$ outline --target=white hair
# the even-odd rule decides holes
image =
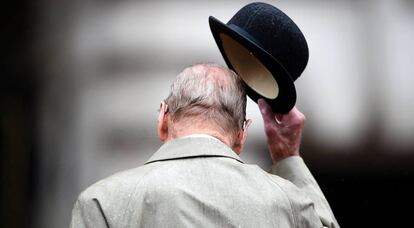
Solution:
[[[245,120],[246,112],[246,97],[244,84],[237,74],[227,68],[216,64],[204,63],[191,66],[183,70],[177,77],[171,87],[171,93],[165,101],[167,104],[173,121],[179,121],[185,118],[195,118],[195,120],[206,120],[221,128],[222,132],[237,134],[242,127]]]

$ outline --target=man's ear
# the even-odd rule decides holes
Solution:
[[[252,122],[252,120],[251,119],[247,119],[244,123],[243,127],[238,134],[237,139],[237,141],[235,145],[234,146],[233,150],[238,154],[240,154],[242,151],[247,138],[247,131]]]
[[[168,118],[167,120],[168,107],[165,101],[161,101],[160,105],[160,109],[158,119],[158,129],[157,127],[159,139],[164,142],[168,139]]]

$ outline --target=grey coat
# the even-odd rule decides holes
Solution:
[[[94,184],[81,193],[72,211],[71,227],[75,228],[90,227],[109,227],[113,228],[128,227],[256,227],[339,227],[326,199],[300,156],[289,157],[272,166],[270,173],[264,171],[256,165],[244,164],[238,155],[233,152],[230,148],[218,140],[204,137],[174,139],[166,143],[142,166],[118,173]]]

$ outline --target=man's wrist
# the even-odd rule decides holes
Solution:
[[[291,152],[290,151],[286,152],[274,152],[270,151],[271,158],[274,164],[289,157],[294,156],[300,156],[300,154],[299,150],[295,150]]]
[[[276,164],[281,161],[291,157],[300,157],[300,153],[299,152],[295,152],[295,153],[283,155],[284,156],[276,156],[278,157],[272,156],[272,160],[273,164]]]

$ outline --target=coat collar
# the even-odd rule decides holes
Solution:
[[[157,161],[161,161],[166,160],[187,158],[196,157],[226,157],[231,158],[243,163],[239,156],[230,148],[225,144],[217,139],[208,137],[186,137],[169,141],[161,146],[151,157],[145,164],[151,163]]]

